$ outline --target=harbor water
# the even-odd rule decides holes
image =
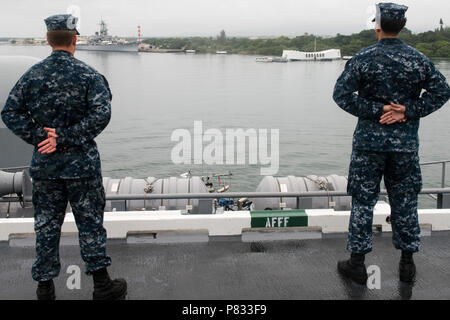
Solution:
[[[232,180],[224,179],[225,184],[231,184],[231,191],[254,191],[261,180],[261,164],[225,165],[185,164],[174,164],[171,157],[172,150],[178,142],[171,141],[171,134],[177,129],[186,129],[193,133],[195,121],[202,121],[203,130],[218,129],[225,135],[226,129],[279,129],[279,169],[276,176],[294,175],[299,176],[313,175],[325,176],[330,174],[347,175],[351,150],[352,136],[357,119],[341,110],[332,99],[333,87],[347,61],[319,62],[255,63],[255,56],[236,55],[174,54],[106,52],[79,51],[74,55],[94,67],[108,79],[113,95],[113,115],[109,126],[97,139],[102,159],[103,172],[105,176],[120,178],[127,176],[136,177],[160,177],[177,176],[189,170],[195,175],[233,172]],[[450,103],[422,120],[420,130],[420,155],[421,162],[450,159]],[[1,45],[0,55],[17,55],[44,58],[50,53],[50,48],[43,46],[15,46]],[[440,166],[423,166],[424,187],[440,187]],[[435,65],[450,80],[450,60],[435,60]],[[421,199],[421,207],[430,203],[425,199]]]

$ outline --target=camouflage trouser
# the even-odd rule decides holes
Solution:
[[[418,154],[412,153],[377,152],[371,151],[353,150],[350,165],[348,187],[347,191],[352,197],[352,206],[347,245],[347,249],[352,252],[364,254],[372,251],[372,233],[373,209],[378,200],[380,189],[380,184],[383,174],[391,208],[391,220],[393,235],[393,243],[395,248],[411,252],[418,252],[420,244],[420,231],[417,212],[418,194],[422,187],[422,180]]]
[[[61,227],[63,223],[68,202],[70,203],[79,233],[79,241],[82,259],[86,264],[86,270],[87,274],[111,264],[111,260],[106,254],[106,231],[103,227],[103,218],[105,203],[105,194],[101,177],[90,179],[56,180],[33,180],[33,196],[36,242],[36,260],[32,268],[32,278],[37,281],[46,281],[58,276],[60,271],[59,246]]]

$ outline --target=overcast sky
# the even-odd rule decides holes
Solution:
[[[308,33],[321,35],[350,34],[369,28],[368,21],[375,13],[374,4],[379,1],[355,0],[313,0],[309,1],[299,0],[130,0],[126,1],[108,0],[2,0],[0,4],[0,37],[44,37],[46,30],[43,19],[57,13],[66,13],[70,7],[80,11],[80,34],[91,35],[99,28],[98,23],[101,17],[108,23],[110,34],[121,36],[137,36],[137,26],[141,24],[144,37],[175,36],[216,36],[223,28],[229,36],[276,36],[280,35],[293,36]],[[441,17],[447,25],[450,25],[450,0],[405,0],[397,3],[409,5],[407,27],[414,32],[428,31],[437,27]]]

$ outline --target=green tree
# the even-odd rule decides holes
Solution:
[[[450,42],[446,41],[440,41],[435,44],[436,49],[433,53],[433,56],[437,57],[441,57],[445,58],[446,57],[450,57]]]
[[[419,43],[418,45],[417,43],[416,49],[424,54],[429,57],[433,55],[433,51],[432,44],[428,43]]]
[[[346,35],[338,34],[334,37],[328,38],[324,38],[312,35],[306,33],[291,39],[283,36],[270,39],[254,39],[233,37],[228,39],[223,29],[217,37],[163,38],[153,38],[145,39],[144,43],[148,43],[158,47],[180,49],[184,47],[189,49],[193,49],[200,53],[214,53],[218,50],[225,50],[231,53],[269,55],[281,55],[283,50],[287,50],[314,51],[315,39],[317,42],[317,51],[325,50],[333,48],[341,49],[342,55],[353,55],[360,50],[377,42],[376,35],[373,30],[366,30],[350,35]],[[448,46],[450,42],[450,28],[446,27],[441,31],[437,30],[414,34],[407,27],[400,33],[399,37],[406,43],[422,52],[430,57],[437,57],[450,58],[450,54],[448,51]]]
[[[225,30],[222,30],[218,36],[217,37],[218,42],[221,43],[225,43],[226,39],[227,39],[226,36]]]

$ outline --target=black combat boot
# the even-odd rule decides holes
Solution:
[[[413,259],[413,253],[411,252],[402,251],[402,253],[399,265],[399,270],[400,280],[403,282],[412,282],[414,279],[416,271],[416,268]]]
[[[36,292],[38,301],[39,300],[55,300],[56,296],[55,295],[55,289],[54,285],[53,280],[50,280],[46,281],[39,281],[38,286]]]
[[[368,277],[366,267],[364,263],[365,255],[363,254],[352,253],[350,259],[343,261],[338,261],[338,271],[344,276],[351,279],[357,283],[365,286]]]
[[[106,267],[101,269],[93,272],[94,288],[93,296],[93,300],[124,300],[127,293],[127,282],[123,279],[117,279],[111,280],[108,273]]]

